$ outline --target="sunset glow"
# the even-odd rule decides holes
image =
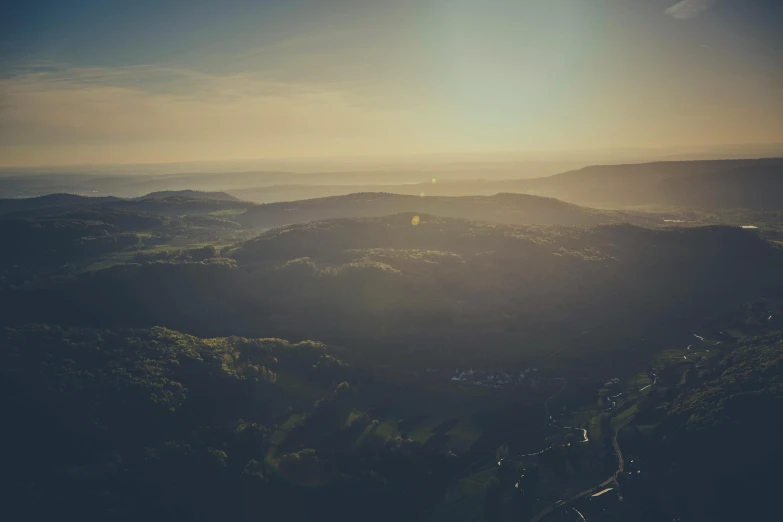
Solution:
[[[221,160],[237,158],[303,157],[508,151],[532,152],[598,148],[697,146],[782,142],[783,47],[773,21],[781,6],[775,2],[582,0],[393,1],[305,0],[289,2],[147,2],[30,2],[13,6],[2,22],[0,77],[0,164],[5,165]]]

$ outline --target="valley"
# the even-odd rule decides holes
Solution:
[[[746,357],[779,364],[783,309],[782,252],[776,238],[783,223],[775,212],[690,209],[598,210],[525,194],[460,197],[428,197],[370,193],[266,205],[251,204],[224,193],[162,192],[132,199],[65,196],[0,201],[0,225],[8,248],[0,255],[4,401],[14,423],[26,422],[41,436],[28,440],[19,431],[12,444],[32,450],[54,435],[83,449],[65,458],[56,444],[28,469],[47,469],[43,479],[27,474],[21,482],[67,506],[89,502],[96,516],[120,509],[135,516],[229,513],[237,518],[259,493],[270,514],[308,520],[322,510],[342,510],[353,520],[392,497],[402,499],[376,519],[581,521],[642,520],[645,512],[680,519],[717,504],[710,488],[667,500],[676,484],[699,481],[709,453],[691,451],[693,445],[734,433],[732,400],[745,400],[749,412],[777,403],[776,381],[743,376],[746,388],[735,389]],[[154,502],[137,506],[125,484],[146,488]],[[701,417],[713,419],[703,434],[692,426]],[[755,433],[775,433],[772,418]],[[768,472],[762,461],[755,461],[757,478]],[[216,491],[232,508],[210,501]],[[721,510],[741,509],[724,497]],[[6,486],[15,496],[26,498],[18,486]],[[52,516],[46,504],[35,516]]]

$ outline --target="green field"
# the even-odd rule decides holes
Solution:
[[[742,340],[746,337],[741,331],[734,329],[730,329],[725,331],[734,338],[738,340]]]
[[[497,468],[494,466],[490,468],[470,476],[458,480],[455,486],[448,491],[444,499],[444,504],[438,511],[437,520],[478,520],[482,518],[483,500],[490,481],[497,476]]]
[[[350,427],[353,423],[362,418],[367,414],[361,410],[353,409],[349,414],[345,422],[344,427]]]
[[[611,421],[613,429],[617,430],[629,419],[635,414],[638,408],[636,404],[632,404],[625,408],[616,415],[612,417]]]
[[[379,423],[375,432],[377,436],[385,438],[388,437],[396,437],[400,435],[397,425],[397,422],[392,420],[386,420]]]
[[[434,430],[446,419],[436,416],[431,416],[418,423],[406,433],[406,436],[424,445],[434,434]]]
[[[602,436],[602,430],[601,423],[599,415],[594,415],[590,420],[588,428],[588,435],[591,441],[599,441]]]
[[[474,423],[470,421],[459,421],[453,428],[446,433],[450,440],[446,444],[445,448],[453,451],[458,454],[466,452],[469,450],[482,434],[482,430]]]

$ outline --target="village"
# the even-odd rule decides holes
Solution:
[[[545,379],[540,376],[538,368],[528,368],[522,371],[517,375],[514,373],[508,373],[504,371],[495,371],[475,370],[471,368],[467,371],[460,372],[457,368],[449,381],[473,383],[476,386],[499,389],[500,388],[525,386],[533,389],[537,389],[545,385]]]

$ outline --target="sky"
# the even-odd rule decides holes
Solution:
[[[691,147],[783,142],[783,2],[774,0],[350,0],[28,0],[10,2],[0,18],[0,166],[201,161],[246,158],[303,158],[444,153]]]

